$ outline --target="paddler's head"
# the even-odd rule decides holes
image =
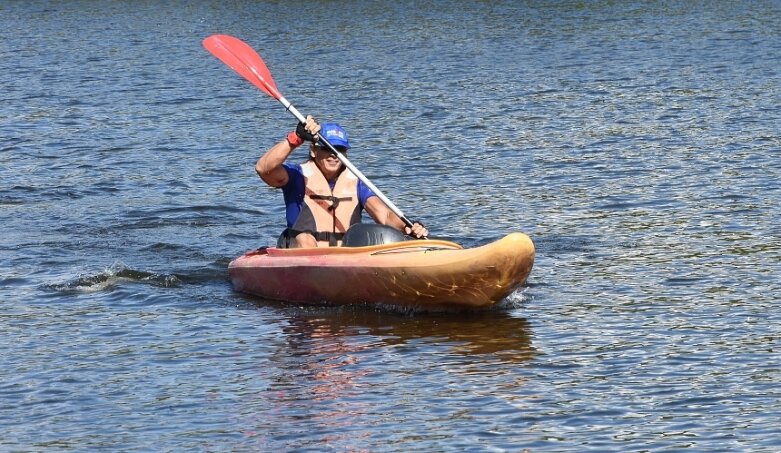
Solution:
[[[340,173],[343,165],[334,152],[321,142],[310,145],[310,157],[320,169],[328,181]],[[321,127],[319,134],[323,137],[341,153],[345,154],[350,147],[347,133],[342,127],[335,123],[323,123]]]

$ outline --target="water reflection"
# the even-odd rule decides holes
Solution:
[[[336,354],[359,348],[403,345],[420,342],[427,346],[449,346],[449,352],[468,355],[475,354],[495,354],[505,360],[520,362],[528,360],[534,356],[534,349],[531,344],[530,327],[528,321],[502,310],[461,313],[418,313],[413,316],[364,307],[347,306],[343,307],[324,307],[290,308],[290,322],[285,331],[291,346],[299,355],[314,352],[327,352]]]
[[[330,445],[344,451],[359,451],[366,439],[376,435],[375,423],[385,423],[384,414],[398,410],[396,398],[400,389],[418,395],[429,403],[447,397],[446,388],[472,374],[487,374],[496,377],[501,375],[519,385],[511,376],[518,365],[528,361],[535,356],[528,320],[500,310],[471,313],[417,313],[413,316],[358,306],[332,307],[293,307],[268,304],[277,314],[283,326],[274,343],[274,350],[267,364],[259,370],[267,387],[248,399],[242,423],[244,435],[253,442],[268,446],[284,441],[289,448],[314,448],[318,445]],[[299,432],[309,433],[290,444],[289,427],[294,424]],[[424,369],[417,369],[422,356],[431,364]],[[406,385],[410,372],[415,372],[414,384]],[[442,376],[448,376],[453,382],[443,382]]]

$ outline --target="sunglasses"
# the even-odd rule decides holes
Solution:
[[[319,152],[323,152],[331,154],[335,154],[328,148],[323,146],[316,145],[315,144],[314,149]],[[345,154],[348,152],[348,148],[347,148],[340,146],[335,146],[334,148],[340,152],[340,153]]]

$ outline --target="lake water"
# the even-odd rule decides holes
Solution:
[[[48,2],[0,2],[0,357],[0,451],[781,451],[781,226],[781,73],[781,4],[777,2],[382,2]],[[282,93],[302,112],[343,124],[351,134],[351,160],[411,218],[422,219],[436,236],[474,247],[516,230],[530,234],[538,250],[529,283],[493,310],[476,313],[401,313],[368,307],[303,307],[264,301],[232,292],[226,266],[235,255],[274,241],[284,222],[281,194],[264,186],[252,169],[260,154],[295,126],[292,116],[205,51],[200,41],[215,32],[242,37],[264,57]]]

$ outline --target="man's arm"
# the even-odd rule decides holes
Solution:
[[[275,145],[266,152],[257,162],[255,167],[256,171],[260,178],[270,186],[275,187],[282,187],[286,185],[288,181],[288,173],[282,165],[292,152],[299,146],[304,143],[304,140],[298,132],[290,132],[286,138]],[[317,134],[320,129],[320,125],[311,116],[307,116],[307,120],[301,133],[303,134],[306,132],[310,134],[307,138],[313,140],[318,138]]]
[[[389,208],[375,195],[368,198],[364,206],[366,210],[377,223],[390,226],[411,236],[417,238],[428,237],[428,230],[421,224],[416,221],[411,229]]]
[[[271,148],[257,161],[255,169],[260,178],[267,184],[272,187],[282,187],[286,185],[288,181],[288,173],[282,165],[296,147],[287,138],[275,145]]]

